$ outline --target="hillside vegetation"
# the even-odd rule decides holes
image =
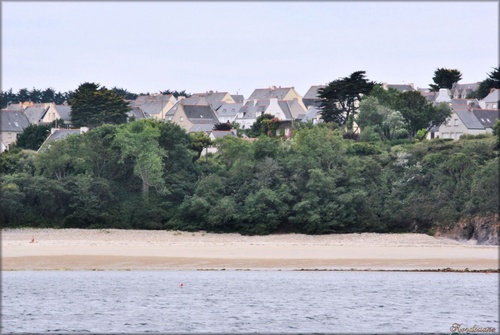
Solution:
[[[0,223],[4,227],[109,228],[132,229],[175,229],[188,231],[237,232],[244,234],[265,234],[289,232],[319,234],[363,232],[431,232],[444,225],[448,226],[470,217],[494,216],[498,210],[498,147],[494,136],[467,137],[457,141],[435,140],[414,143],[407,140],[379,141],[369,142],[344,138],[343,133],[325,125],[307,125],[294,130],[291,138],[286,140],[264,136],[253,142],[234,137],[224,137],[216,142],[218,153],[199,157],[193,138],[176,125],[149,120],[141,120],[118,126],[104,125],[85,133],[54,142],[44,152],[14,149],[0,155],[1,179],[1,206]]]

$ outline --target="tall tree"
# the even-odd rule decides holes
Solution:
[[[23,149],[38,150],[50,133],[51,125],[40,125],[32,124],[25,128],[22,133],[17,135],[16,146]]]
[[[419,130],[425,129],[425,134],[433,127],[431,126],[439,125],[445,121],[451,114],[451,108],[445,103],[435,105],[430,102],[417,91],[409,91],[401,93],[397,109],[402,115],[405,120],[406,127],[409,133],[410,138],[414,138]]]
[[[73,125],[77,127],[85,126],[93,128],[105,124],[118,124],[125,123],[127,119],[127,113],[130,109],[126,101],[112,90],[109,90],[105,87],[99,87],[99,84],[86,82],[80,85],[76,91],[71,96],[69,100],[72,109],[71,116]]]
[[[147,203],[150,187],[154,187],[160,193],[168,193],[163,176],[164,168],[163,158],[168,154],[159,144],[159,139],[161,134],[159,121],[148,119],[143,119],[119,126],[114,140],[116,145],[120,147],[121,151],[121,162],[123,163],[125,159],[129,157],[133,160],[134,168],[133,170],[135,175],[141,178],[142,182],[142,191],[144,199]]]
[[[349,120],[351,116],[354,117],[358,109],[357,105],[362,95],[366,95],[373,89],[375,82],[370,81],[365,78],[365,71],[358,71],[353,73],[348,77],[338,79],[331,82],[326,86],[318,90],[318,97],[324,99],[320,106],[322,117],[325,122],[334,122],[340,125],[344,125]]]
[[[443,88],[451,89],[454,83],[456,83],[462,79],[462,74],[459,70],[453,69],[442,68],[438,68],[434,73],[433,79],[434,83],[429,85],[432,91],[438,91]]]

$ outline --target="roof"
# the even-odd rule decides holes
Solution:
[[[481,124],[486,128],[493,128],[493,127],[495,123],[499,118],[499,113],[500,111],[497,109],[473,109],[473,113]]]
[[[486,128],[483,125],[474,114],[473,112],[467,109],[453,109],[456,114],[460,119],[467,129],[482,129]]]
[[[55,107],[60,116],[62,120],[69,121],[71,121],[71,106],[67,105],[55,105]]]
[[[228,92],[215,92],[212,91],[204,93],[198,93],[192,94],[190,98],[187,98],[185,104],[200,105],[205,105],[207,104],[212,106],[212,108],[217,109],[224,103],[223,99],[228,95],[232,97]]]
[[[474,83],[470,83],[462,84],[454,83],[452,86],[451,90],[462,90],[473,91],[477,89],[479,87],[480,83],[481,82],[478,82]]]
[[[213,130],[214,124],[212,123],[210,124],[195,124],[187,131],[190,133],[195,132],[199,132],[201,131],[206,132],[210,132]]]
[[[127,115],[129,118],[133,118],[136,120],[147,118],[146,117],[144,113],[140,107],[134,107],[129,111],[128,110]]]
[[[134,108],[135,107],[139,107],[143,112],[146,117],[151,115],[158,114],[163,110],[170,100],[172,96],[171,94],[161,95],[146,95],[138,96],[136,100],[129,101],[130,107]]]
[[[45,107],[45,104],[36,104],[32,106],[28,106],[24,111],[24,113],[28,120],[30,124],[38,124],[43,118],[45,114],[49,107]]]
[[[478,108],[480,107],[478,102],[477,99],[451,99],[451,105],[454,106],[462,106],[467,107],[470,105],[471,105],[476,108]]]
[[[79,135],[87,130],[89,130],[84,127],[80,129],[52,129],[52,133],[51,133],[37,151],[40,152],[50,147],[50,143],[54,141],[64,139],[70,135]]]
[[[231,95],[231,96],[235,102],[236,103],[243,103],[244,101],[244,96],[242,95]]]
[[[18,103],[11,103],[7,105],[6,109],[9,110],[21,110],[23,109],[21,105]]]
[[[388,84],[386,85],[387,89],[394,89],[400,92],[412,91],[415,90],[413,86],[409,84]]]
[[[28,119],[25,114],[20,111],[14,110],[8,110],[2,109],[0,112],[0,131],[5,132],[23,132],[25,128],[27,128],[30,124]]]
[[[308,91],[307,91],[303,97],[303,99],[322,99],[318,97],[318,90],[325,87],[325,85],[313,85],[315,86],[311,86]]]
[[[273,87],[266,89],[255,89],[248,99],[249,100],[253,100],[255,99],[260,100],[265,99],[276,98],[279,100],[283,100],[283,99],[290,91],[294,89],[293,87],[286,87],[282,88],[280,87],[276,88],[274,85]]]
[[[243,105],[243,103],[224,103],[216,110],[216,114],[220,117],[229,117],[236,116]]]
[[[211,133],[212,136],[216,139],[221,138],[227,136],[236,137],[236,135],[231,131],[221,131],[213,130]]]
[[[182,105],[187,118],[189,119],[189,121],[195,124],[210,124],[208,123],[214,124],[218,122],[218,119],[214,111],[210,106],[206,105]]]
[[[278,104],[281,109],[283,112],[285,116],[285,119],[289,120],[293,119],[292,112],[288,103],[287,102],[282,100],[283,101],[278,101]]]
[[[482,100],[483,102],[494,103],[498,103],[500,100],[500,89],[492,89],[488,95],[483,99]]]
[[[309,108],[306,114],[301,120],[303,122],[310,122],[318,117],[318,115],[321,115],[321,111],[319,108],[315,107],[310,107],[312,108]]]

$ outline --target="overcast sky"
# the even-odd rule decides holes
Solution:
[[[2,1],[2,46],[2,90],[28,88],[44,89],[50,87],[62,92],[76,89],[83,82],[94,82],[110,88],[116,86],[134,93],[153,93],[168,89],[197,93],[211,90],[242,94],[247,98],[255,88],[265,88],[273,85],[286,87],[293,86],[303,96],[311,85],[324,84],[363,69],[368,79],[393,84],[413,83],[419,87],[428,87],[437,68],[458,69],[464,75],[460,83],[480,82],[498,65],[499,37],[499,1],[397,2],[183,2],[37,2]]]

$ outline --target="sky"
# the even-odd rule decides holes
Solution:
[[[81,83],[93,82],[109,88],[120,87],[134,93],[157,93],[168,89],[196,93],[216,91],[249,96],[255,89],[273,86],[293,87],[303,96],[312,85],[323,85],[357,71],[366,71],[366,79],[393,84],[413,84],[417,87],[428,87],[437,68],[458,69],[462,74],[461,84],[483,81],[499,62],[499,1],[390,1],[385,2],[295,1],[233,1],[195,1],[191,2],[161,1],[140,2],[136,1],[89,2],[77,1],[1,1],[1,89],[17,91],[22,88],[53,89],[63,92],[76,90]]]

